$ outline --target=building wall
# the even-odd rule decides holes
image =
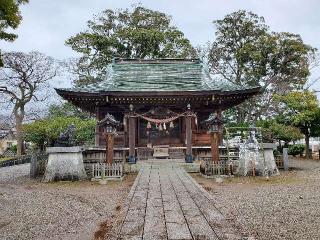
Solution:
[[[1,154],[6,150],[11,147],[15,145],[17,145],[17,141],[16,140],[6,139],[1,139],[0,142],[0,154]]]

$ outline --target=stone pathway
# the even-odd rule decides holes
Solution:
[[[146,165],[141,170],[129,194],[123,222],[118,235],[118,239],[144,239],[146,240],[155,239],[159,240],[164,239],[174,240],[191,239],[197,240],[218,239],[242,239],[240,234],[236,233],[235,229],[231,228],[224,217],[214,205],[210,195],[200,186],[181,168],[177,165],[172,165],[168,164],[158,164]]]

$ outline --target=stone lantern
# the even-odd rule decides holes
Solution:
[[[104,135],[106,138],[106,163],[111,164],[113,163],[113,156],[114,140],[114,136],[115,136],[117,131],[117,127],[121,125],[121,123],[114,118],[114,116],[108,113],[105,116],[105,118],[98,122],[98,125],[104,127]]]

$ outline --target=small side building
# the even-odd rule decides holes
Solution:
[[[12,130],[4,129],[0,129],[0,155],[1,155],[8,149],[15,145],[17,145],[17,141],[15,137],[14,132]]]

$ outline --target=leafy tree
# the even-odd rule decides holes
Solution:
[[[49,108],[48,118],[63,117],[77,117],[81,119],[90,119],[92,118],[92,114],[85,112],[75,106],[69,102],[65,102],[62,104],[52,104]]]
[[[14,41],[17,37],[17,35],[12,33],[9,33],[5,30],[9,28],[15,29],[18,27],[22,19],[21,14],[20,16],[19,5],[21,4],[28,3],[28,0],[1,0],[0,3],[0,40],[10,41]],[[0,68],[3,64],[1,58],[1,50],[0,53]]]
[[[309,137],[315,137],[320,136],[320,110],[319,103],[316,96],[314,92],[306,91],[294,91],[296,92],[291,92],[284,96],[275,96],[276,101],[280,103],[284,108],[283,114],[278,118],[285,123],[291,124],[299,128],[301,132],[305,137],[305,141],[306,145],[305,148],[306,156],[309,157]]]
[[[81,32],[67,40],[66,44],[76,51],[83,55],[76,63],[73,69],[80,78],[76,81],[76,85],[86,85],[90,83],[96,82],[105,77],[108,63],[111,63],[114,57],[133,58],[180,58],[193,57],[195,54],[195,50],[191,45],[189,41],[179,29],[171,24],[171,17],[158,11],[154,11],[140,6],[137,6],[132,9],[118,10],[114,11],[109,9],[103,11],[101,15],[88,22],[88,30]]]
[[[56,76],[57,70],[53,59],[38,52],[23,53],[21,52],[9,52],[3,54],[4,67],[0,69],[0,95],[2,99],[10,104],[15,119],[15,123],[17,142],[17,156],[21,155],[23,151],[23,141],[22,124],[25,118],[26,112],[26,108],[30,103],[44,100],[46,96],[43,95],[43,91],[47,86],[49,80]]]
[[[253,13],[242,10],[226,15],[224,19],[213,21],[217,28],[215,41],[212,43],[208,53],[208,61],[211,71],[215,77],[224,79],[229,82],[244,86],[261,86],[261,95],[233,109],[233,115],[238,123],[251,120],[255,121],[261,117],[268,116],[274,112],[278,112],[277,105],[273,103],[273,93],[285,94],[295,89],[301,89],[306,82],[309,75],[309,67],[311,62],[314,58],[315,49],[305,44],[299,35],[288,33],[280,33],[270,32],[263,18]]]
[[[39,149],[43,150],[47,146],[53,146],[60,134],[60,133],[65,131],[69,125],[74,124],[76,128],[76,141],[80,144],[94,144],[95,133],[96,121],[92,119],[88,120],[85,120],[78,117],[66,117],[60,116],[58,117],[47,118],[42,120],[38,120],[23,126],[23,129],[26,141],[34,143]]]
[[[262,127],[263,129],[263,136],[266,141],[271,141],[278,140],[280,149],[282,149],[281,142],[282,141],[284,141],[284,147],[288,147],[288,143],[290,142],[299,140],[303,138],[303,136],[300,131],[299,128],[286,124],[279,123],[274,120],[265,120],[257,122],[257,126]]]
[[[284,146],[287,147],[289,142],[294,141],[300,140],[303,136],[298,128],[288,125],[276,123],[273,123],[270,127],[270,129],[272,133],[272,137],[280,142],[280,148],[281,146],[281,141],[283,141],[285,142]]]
[[[30,142],[34,144],[42,151],[46,150],[45,149],[45,146],[47,146],[49,140],[47,132],[48,126],[48,122],[45,120],[37,120],[33,122],[28,124],[24,124],[22,128],[23,128],[24,137],[27,142]]]

